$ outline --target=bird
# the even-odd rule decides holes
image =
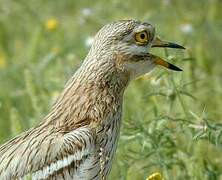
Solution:
[[[155,27],[150,23],[131,19],[129,20],[121,20],[109,23],[102,27],[95,36],[93,42],[89,51],[81,65],[67,82],[61,93],[53,104],[49,112],[37,125],[6,142],[0,146],[0,180],[24,179],[29,178],[36,180],[42,179],[57,180],[63,179],[66,180],[103,180],[107,179],[111,170],[113,158],[115,154],[120,133],[123,99],[124,92],[130,82],[140,76],[149,72],[159,65],[171,70],[182,71],[180,68],[149,52],[151,48],[159,47],[170,48],[184,49],[184,47],[178,44],[162,40],[155,34]]]

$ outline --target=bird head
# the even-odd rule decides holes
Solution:
[[[181,71],[181,69],[157,56],[149,53],[150,48],[159,47],[185,49],[184,47],[174,43],[163,41],[155,35],[155,30],[154,26],[149,23],[132,20],[124,20],[105,25],[99,32],[98,32],[92,45],[91,52],[95,52],[101,56],[97,59],[110,59],[105,57],[112,57],[114,56],[113,60],[115,61],[116,67],[125,71],[130,74],[131,79],[133,79],[152,70],[156,65],[159,65],[175,71]]]

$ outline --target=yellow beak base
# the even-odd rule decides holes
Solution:
[[[168,62],[157,56],[153,55],[152,54],[152,59],[153,59],[155,64],[160,65],[169,69],[176,71],[181,71],[183,70],[178,67]]]

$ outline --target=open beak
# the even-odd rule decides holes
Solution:
[[[156,37],[152,45],[152,47],[161,47],[170,48],[185,49],[183,46],[173,43],[165,41],[160,40],[160,38]],[[151,54],[151,58],[152,58],[155,64],[160,65],[172,70],[177,71],[181,71],[183,70],[178,67],[168,62],[157,56]]]

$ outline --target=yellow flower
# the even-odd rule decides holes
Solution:
[[[5,55],[0,53],[0,69],[4,69],[5,68],[7,64],[6,57]]]
[[[157,172],[155,173],[154,173],[149,176],[148,176],[146,180],[164,180],[161,174],[162,173]]]
[[[49,31],[53,31],[57,29],[58,25],[58,21],[54,18],[49,19],[47,20],[45,25],[47,30]]]

